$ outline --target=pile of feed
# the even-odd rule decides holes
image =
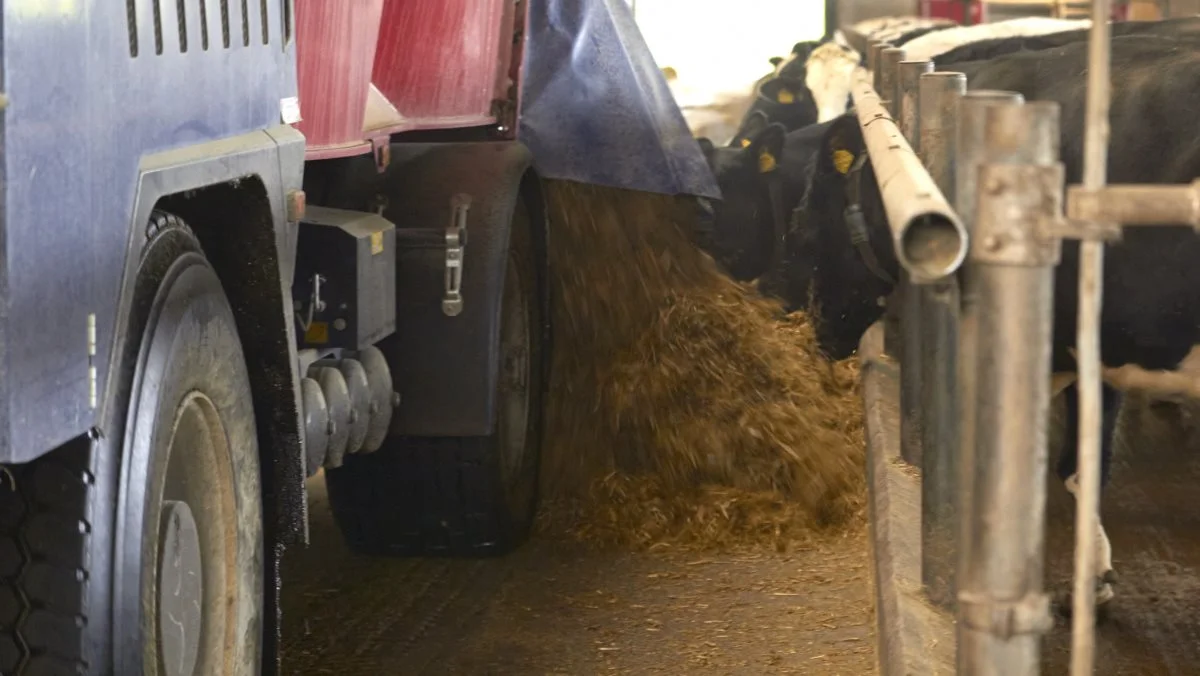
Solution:
[[[817,354],[812,328],[801,314],[785,315],[779,305],[721,274],[711,260],[696,249],[687,235],[696,211],[686,199],[551,180],[547,184],[554,305],[554,357],[543,462],[541,527],[600,544],[728,548],[770,542],[782,549],[820,529],[844,523],[862,513],[864,445],[854,363],[829,364]]]

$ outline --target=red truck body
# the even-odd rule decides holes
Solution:
[[[513,61],[512,36],[517,4],[506,0],[440,0],[436,2],[414,2],[403,0],[311,0],[297,4],[297,57],[299,94],[303,118],[297,127],[306,135],[308,159],[322,159],[363,154],[397,132],[474,127],[496,124],[504,113],[497,110],[495,101],[509,99]]]

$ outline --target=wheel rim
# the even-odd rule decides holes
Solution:
[[[518,265],[510,258],[507,267],[502,308],[500,346],[500,391],[498,433],[501,444],[500,455],[502,478],[507,486],[511,486],[520,480],[526,453],[530,399],[531,362],[530,357],[530,309],[523,279]]]
[[[193,392],[177,407],[172,428],[162,494],[158,541],[153,561],[146,561],[145,575],[154,575],[158,668],[163,676],[189,676],[208,673],[231,673],[224,661],[233,648],[236,604],[225,595],[236,568],[237,517],[236,502],[231,488],[233,480],[227,436],[215,404],[205,395]]]

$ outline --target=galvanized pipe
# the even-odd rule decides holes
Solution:
[[[923,587],[930,602],[948,610],[953,610],[955,595],[955,570],[957,565],[959,444],[958,355],[959,285],[955,275],[943,281],[914,288],[916,334],[920,350],[904,354],[901,397],[905,397],[904,376],[915,371],[920,389],[916,407],[921,455],[922,486],[921,544],[921,571]],[[960,73],[926,73],[919,75],[918,133],[920,158],[945,196],[953,202],[954,132],[957,126],[958,101],[966,89],[966,76]],[[901,118],[905,116],[908,104],[906,95],[901,101]]]
[[[970,501],[963,510],[965,565],[958,578],[959,673],[1016,676],[1040,674],[1040,636],[1053,627],[1048,598],[1043,592],[1044,520],[1050,390],[1049,383],[1054,271],[1060,253],[1056,239],[1041,236],[1042,223],[1060,210],[1064,170],[1057,160],[1059,140],[1059,106],[1045,101],[1027,104],[995,104],[984,109],[985,153],[1002,159],[985,163],[978,172],[979,194],[969,263],[978,296],[978,339],[974,363],[962,366],[975,372],[978,386],[971,401],[976,429]]]
[[[903,61],[905,52],[902,48],[888,47],[880,51],[879,64],[879,87],[877,91],[886,109],[895,115],[896,110],[892,103],[897,100],[896,95],[898,76],[898,64]]]
[[[901,397],[900,441],[901,457],[913,466],[922,467],[924,450],[920,436],[923,429],[922,388],[923,363],[927,360],[922,334],[922,302],[926,293],[914,285],[910,274],[905,273],[900,276],[900,297],[903,301],[900,307]],[[919,74],[932,67],[932,62],[911,62],[899,61],[896,67],[896,93],[892,110],[901,133],[915,151],[919,143],[919,121],[916,115]]]
[[[917,149],[919,156],[934,182],[951,203],[955,203],[955,147],[959,101],[966,92],[967,82],[965,74],[954,72],[930,72],[920,76],[918,114],[920,121],[920,145]],[[969,228],[970,215],[959,214]]]
[[[970,548],[966,546],[971,534],[971,524],[966,515],[973,502],[974,461],[975,447],[974,438],[976,338],[979,315],[978,291],[973,279],[974,269],[967,263],[960,272],[960,304],[958,366],[959,433],[957,514],[958,518],[957,544],[959,553],[955,562],[955,583],[960,585],[969,565]],[[981,163],[999,158],[984,145],[984,115],[988,107],[1006,103],[1022,103],[1023,98],[1019,93],[990,90],[978,90],[964,93],[959,99],[954,131],[944,130],[945,138],[953,147],[953,166],[945,170],[944,179],[952,182],[955,208],[969,233],[974,232],[977,176]],[[961,622],[957,625],[958,636],[957,643],[960,672],[963,668],[965,629]],[[966,79],[963,75],[962,86],[966,87]]]
[[[894,246],[899,264],[921,283],[935,281],[954,273],[965,259],[967,244],[966,230],[884,108],[861,69],[852,90],[852,96],[892,233]]]
[[[1071,186],[1067,192],[1067,218],[1084,221],[1116,223],[1123,225],[1177,225],[1188,224],[1200,230],[1200,179],[1189,185],[1126,185],[1108,186],[1095,190],[1088,190],[1080,186]]]
[[[914,152],[920,154],[920,119],[919,115],[920,105],[920,77],[933,71],[934,65],[932,61],[901,61],[898,65],[896,108],[895,115],[900,131],[909,142]]]
[[[1104,242],[1084,240],[1080,242],[1077,330],[1078,391],[1079,397],[1075,565],[1073,589],[1071,675],[1077,676],[1091,675],[1094,669],[1094,585],[1096,564],[1094,547],[1099,523],[1100,460],[1102,405],[1099,327],[1102,304],[1103,265]],[[1090,32],[1082,188],[1086,190],[1098,190],[1105,185],[1109,127],[1110,85],[1110,28],[1111,0],[1092,0],[1092,24]]]

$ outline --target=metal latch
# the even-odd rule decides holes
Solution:
[[[445,233],[445,292],[442,304],[444,314],[451,317],[459,315],[463,309],[462,286],[462,279],[464,252],[467,241],[467,217],[471,202],[471,196],[459,192],[451,198],[451,219]]]

